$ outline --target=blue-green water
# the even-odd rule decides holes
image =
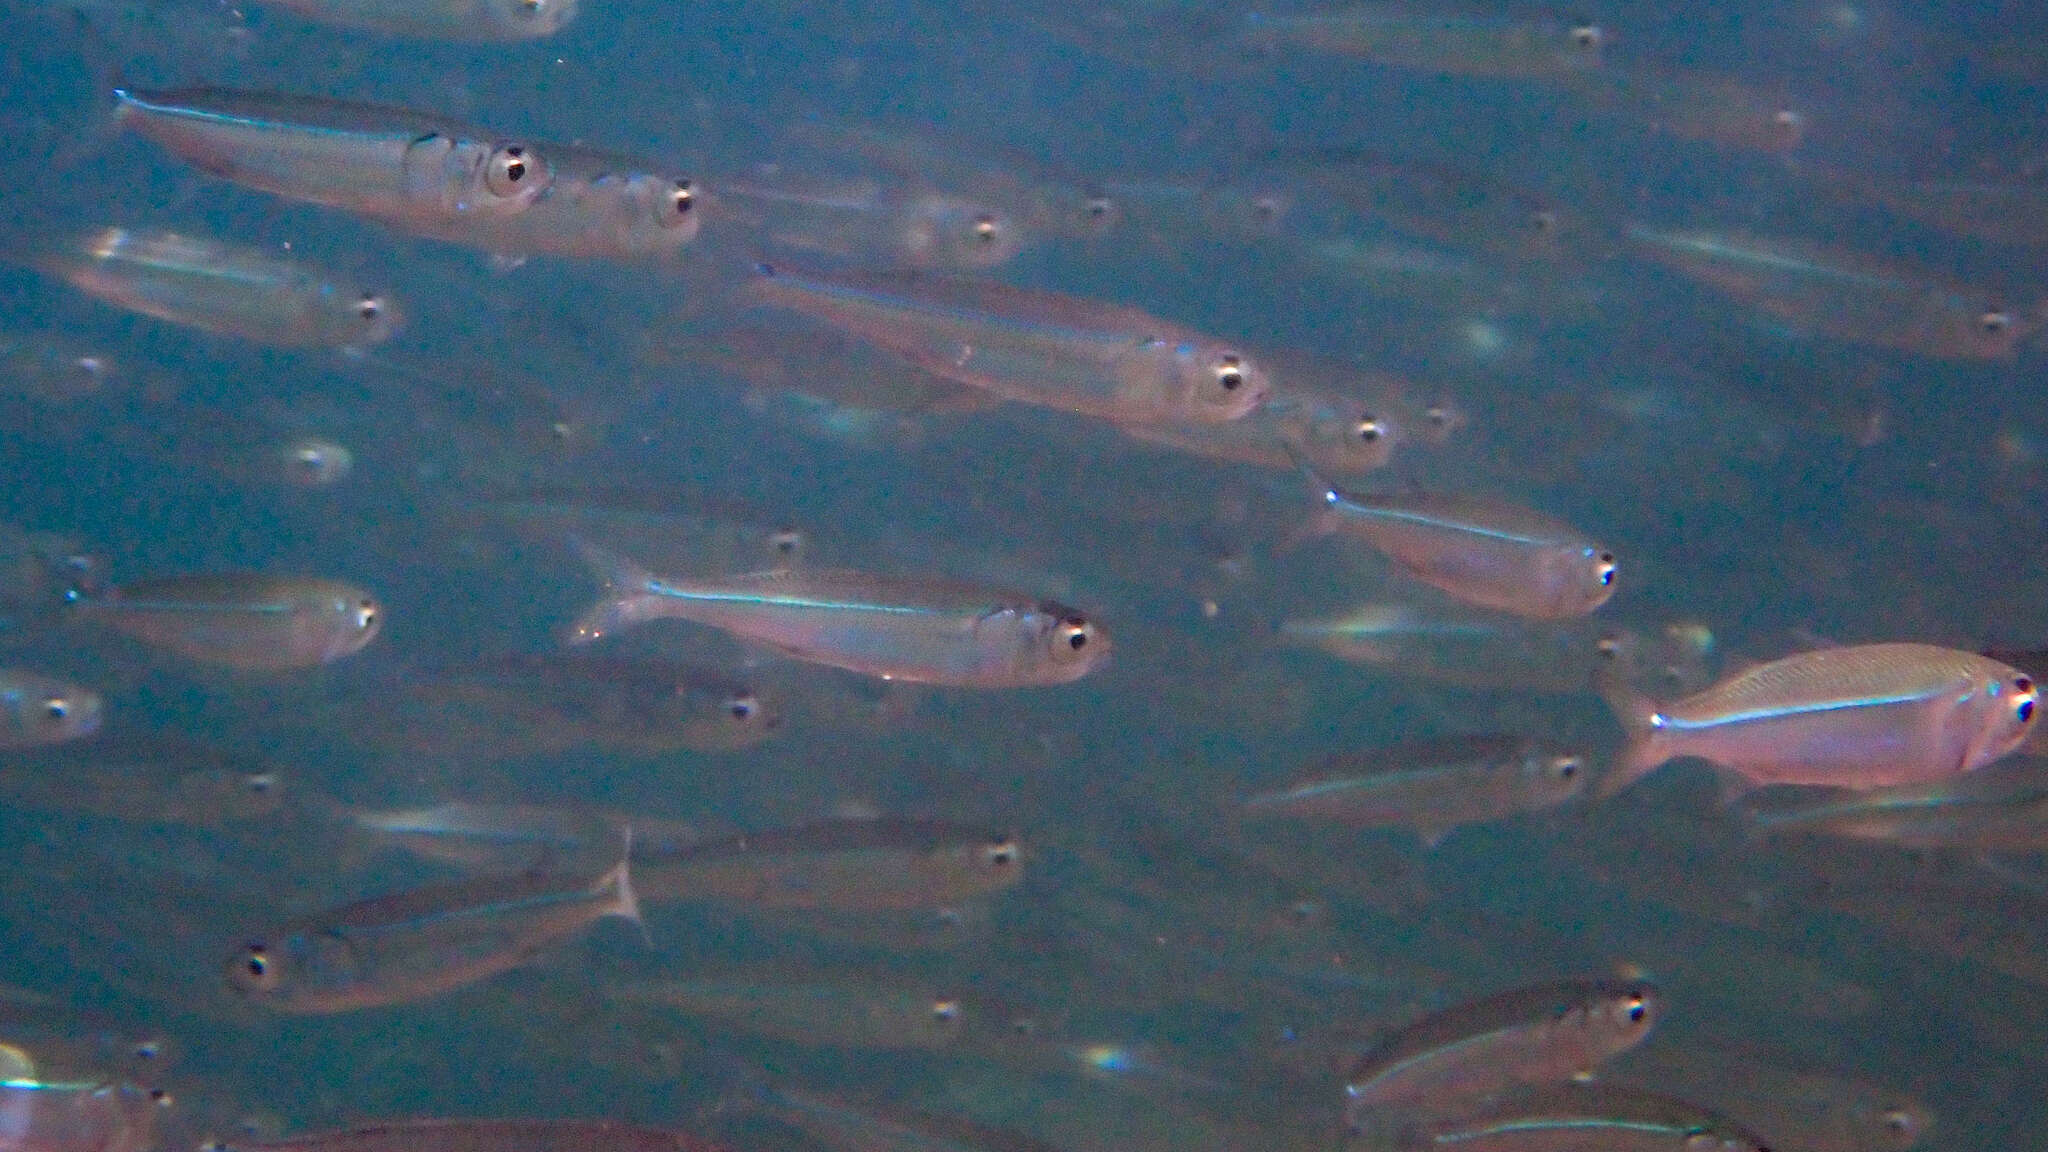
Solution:
[[[1599,58],[1560,75],[1485,75],[1491,47],[1437,28],[1422,59],[1261,40],[1245,6],[583,3],[555,36],[496,44],[404,37],[209,2],[5,2],[0,301],[0,667],[64,677],[105,700],[99,733],[0,756],[0,1037],[69,1077],[127,1079],[169,1091],[162,1146],[430,1116],[609,1117],[687,1128],[740,1148],[807,1146],[751,1108],[764,1081],[972,1119],[1069,1149],[1336,1147],[1345,1070],[1385,1030],[1504,988],[1562,978],[1647,974],[1669,998],[1656,1033],[1601,1074],[1746,1115],[1803,1092],[1847,1129],[1769,1131],[1779,1149],[1889,1148],[1881,1112],[1934,1118],[1920,1148],[2039,1147],[2048,998],[2048,875],[2027,851],[1751,835],[1692,760],[1619,796],[1463,826],[1429,849],[1407,831],[1242,819],[1237,805],[1342,753],[1455,734],[1521,733],[1607,760],[1622,734],[1568,658],[1469,658],[1451,684],[1415,655],[1355,662],[1278,640],[1279,624],[1374,603],[1444,603],[1355,540],[1296,541],[1316,503],[1293,469],[1201,458],[1074,413],[989,401],[744,294],[757,259],[844,272],[929,265],[874,215],[763,222],[733,192],[743,181],[825,184],[896,204],[943,193],[999,218],[1015,257],[965,274],[1143,312],[1239,346],[1288,391],[1317,388],[1392,429],[1392,462],[1347,487],[1480,493],[1562,517],[1619,557],[1618,592],[1570,635],[1580,657],[1599,635],[1704,636],[1657,695],[1802,650],[1903,639],[1970,650],[2041,646],[2048,438],[2036,328],[2048,317],[2047,42],[2029,5],[1948,10],[1870,3],[1462,11],[1548,27],[1597,20]],[[351,830],[357,813],[453,802],[531,805],[719,836],[877,813],[954,821],[1014,834],[1024,879],[992,896],[886,913],[793,913],[649,900],[644,938],[614,919],[567,936],[509,973],[445,995],[335,1015],[282,1015],[228,989],[223,965],[249,934],[347,903],[472,874]],[[626,683],[532,675],[465,688],[459,670],[518,653],[550,668],[598,586],[566,541],[574,531],[680,577],[778,564],[774,533],[800,537],[798,564],[1012,588],[1078,608],[1114,637],[1109,662],[1071,685],[985,690],[886,683],[662,622],[589,651],[706,665],[776,716],[740,748],[639,741]],[[197,85],[377,103],[483,126],[497,139],[588,143],[693,179],[701,232],[668,260],[486,251],[213,177],[112,121],[113,92]],[[368,350],[280,348],[124,311],[41,269],[107,226],[201,235],[291,258],[399,303],[400,333]],[[237,672],[144,644],[65,602],[75,556],[99,588],[184,572],[247,570],[352,581],[380,601],[382,630],[359,654],[291,671]],[[917,1049],[646,1007],[607,990],[708,975],[763,984],[900,985],[966,1005],[958,1040]],[[1915,287],[1884,299],[1703,275],[1629,239],[1631,227],[1722,236]],[[173,781],[196,759],[274,778],[281,801],[251,815],[219,798],[109,812],[121,773]],[[1913,312],[2004,315],[2018,337],[2001,355],[1957,356]],[[609,845],[502,856],[483,868],[596,877]],[[288,452],[309,439],[345,447],[353,466],[331,485],[296,483]],[[1371,169],[1411,191],[1398,207],[1361,194]],[[1961,208],[1925,210],[1936,181],[1974,186]],[[2030,761],[1999,766],[2024,794]]]

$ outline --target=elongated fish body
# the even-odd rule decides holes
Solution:
[[[716,184],[720,209],[752,227],[772,248],[888,267],[982,270],[1008,262],[1023,249],[1023,227],[995,206],[912,185],[887,185],[864,177],[829,181],[795,178],[778,173],[719,179]]]
[[[1477,1115],[1446,1123],[1424,1124],[1425,1136],[1408,1147],[1463,1152],[1773,1152],[1768,1140],[1731,1119],[1684,1101],[1633,1089],[1607,1085],[1579,1085],[1553,1089],[1504,1102]]]
[[[239,573],[219,573],[167,577],[128,584],[82,602],[87,614],[130,637],[198,661],[249,670],[277,670],[309,667],[347,657],[364,648],[381,629],[382,611],[375,599],[358,587],[341,582]]]
[[[268,4],[287,9],[307,19],[337,26],[359,28],[396,36],[459,41],[510,42],[548,37],[566,27],[576,16],[579,0],[267,0]]]
[[[116,121],[212,175],[274,195],[354,212],[411,232],[512,257],[535,253],[628,260],[670,254],[695,236],[698,226],[694,184],[623,156],[579,146],[529,143],[436,117],[395,108],[301,96],[200,88],[157,93],[117,92]]]
[[[104,705],[98,693],[59,679],[20,669],[0,669],[0,748],[19,748],[55,744],[88,736],[100,729]]]
[[[1245,814],[1334,822],[1359,827],[1393,826],[1413,828],[1431,846],[1452,828],[1548,808],[1562,803],[1584,789],[1584,757],[1549,749],[1519,737],[1494,736],[1417,742],[1329,759],[1314,777],[1288,788],[1251,797],[1244,804]]]
[[[2048,849],[2048,791],[2036,786],[1995,795],[1957,787],[1961,780],[1945,780],[1849,793],[1830,792],[1821,798],[1802,797],[1793,803],[1781,802],[1747,811],[1756,836],[1804,834],[1886,842],[1920,848],[1969,848],[1985,851],[2040,852]]]
[[[1661,1015],[1662,996],[1654,986],[1641,982],[1571,981],[1514,990],[1437,1013],[1393,1034],[1358,1062],[1347,1079],[1346,1123],[1356,1130],[1377,1130],[1389,1114],[1416,1111],[1442,1115],[1475,1108],[1515,1087],[1558,1084],[1590,1078],[1603,1061],[1642,1042]]]
[[[1392,4],[1368,4],[1331,12],[1295,14],[1247,14],[1244,33],[1250,41],[1356,58],[1416,72],[1501,79],[1558,80],[1580,75],[1599,67],[1605,35],[1596,24],[1534,21],[1406,8]]]
[[[1230,346],[1128,307],[983,282],[910,274],[811,274],[768,268],[748,288],[756,302],[791,309],[888,351],[937,376],[985,390],[1004,399],[1093,416],[1122,424],[1227,422],[1249,416],[1270,390],[1263,371]]]
[[[1014,838],[996,831],[928,820],[841,820],[738,836],[642,856],[637,865],[638,884],[649,902],[688,901],[769,910],[805,910],[843,912],[923,910],[945,907],[1015,885],[1022,876],[1022,850]]]
[[[1230,422],[1169,425],[1123,425],[1123,432],[1138,439],[1161,444],[1195,455],[1284,471],[1295,466],[1290,450],[1321,470],[1334,474],[1355,474],[1374,470],[1388,464],[1398,440],[1393,423],[1364,404],[1321,393],[1290,388],[1270,395],[1265,403],[1246,418]]]
[[[943,580],[898,579],[848,571],[775,571],[699,581],[670,580],[648,573],[622,558],[579,539],[579,548],[608,584],[605,597],[573,626],[572,641],[585,643],[649,620],[669,618],[708,625],[798,659],[893,680],[981,688],[1027,687],[1068,683],[1085,675],[1104,660],[1110,647],[1104,630],[1077,611],[1055,603]]]
[[[719,1152],[719,1146],[682,1131],[638,1126],[610,1120],[541,1119],[406,1119],[260,1142],[234,1142],[224,1146],[222,1152]]]
[[[0,1081],[0,1147],[23,1152],[146,1152],[156,1146],[156,1129],[163,1106],[150,1092],[131,1084],[87,1081],[53,1083],[22,1076]]]
[[[95,232],[40,261],[43,268],[84,292],[124,308],[169,322],[276,346],[359,348],[383,342],[398,329],[398,311],[385,296],[332,282],[300,264],[260,250],[171,233],[110,227]]]
[[[638,905],[625,860],[593,883],[571,881],[536,873],[443,885],[352,904],[254,937],[227,960],[226,975],[231,988],[273,1010],[296,1014],[326,1014],[423,1000],[507,971],[607,915],[639,921]]]
[[[959,999],[913,985],[849,979],[830,983],[779,984],[760,981],[699,979],[658,981],[606,987],[604,995],[618,1002],[669,1006],[691,1016],[715,1019],[725,1025],[809,1046],[884,1050],[937,1049],[954,1043],[968,1027],[965,1007]]]
[[[1638,252],[1771,315],[1845,341],[1889,347],[1940,359],[2011,359],[2017,343],[2037,325],[1983,290],[1938,282],[1927,275],[1858,258],[1821,252],[1794,242],[1700,231],[1664,232],[1633,225],[1625,233]]]
[[[1533,619],[1563,619],[1592,613],[1612,595],[1617,568],[1613,554],[1564,522],[1536,511],[1490,500],[1424,493],[1371,496],[1345,493],[1322,482],[1317,478],[1327,509],[1310,531],[1340,531],[1364,540],[1413,577],[1464,602]]]
[[[1672,758],[1695,755],[1731,771],[1749,785],[1798,784],[1868,789],[1935,780],[1978,769],[2011,753],[2027,738],[2037,705],[2037,686],[2030,677],[1986,656],[1926,645],[1891,643],[1838,648],[1802,653],[1743,671],[1683,700],[1655,709],[1622,693],[1609,693],[1632,737],[1626,751],[1599,788],[1602,795],[1613,794]]]

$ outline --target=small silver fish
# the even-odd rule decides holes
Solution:
[[[1358,827],[1396,826],[1413,828],[1428,847],[1456,827],[1554,807],[1583,791],[1586,778],[1584,758],[1517,737],[1497,736],[1411,742],[1373,751],[1329,758],[1312,778],[1285,789],[1251,796],[1242,805],[1247,816],[1277,816],[1327,821]]]
[[[19,669],[0,669],[0,747],[17,748],[50,744],[82,738],[98,731],[104,708],[99,694],[64,681]]]
[[[263,0],[314,21],[399,36],[459,41],[509,42],[544,38],[564,29],[576,16],[580,0],[338,0]]]
[[[207,573],[137,581],[91,596],[75,592],[70,597],[88,616],[141,641],[199,661],[248,670],[277,670],[310,667],[355,655],[377,636],[384,616],[378,600],[356,586],[340,582],[245,573]]]
[[[2000,662],[1968,652],[1917,644],[1889,643],[1809,651],[1748,669],[1682,700],[1659,708],[1622,686],[1607,684],[1606,696],[1629,733],[1628,747],[1598,787],[1599,795],[1612,795],[1671,759],[1690,755],[1708,760],[1739,778],[1739,787],[1794,783],[1865,789],[1937,780],[1975,770],[2007,756],[2026,740],[2039,702],[2034,679]]]

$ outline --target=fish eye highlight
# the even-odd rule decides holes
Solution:
[[[983,856],[988,864],[997,868],[1004,868],[1016,862],[1018,855],[1018,848],[1014,841],[1005,840],[987,845]]]
[[[65,698],[52,698],[45,702],[45,712],[51,720],[60,722],[68,718],[71,712],[71,705]]]
[[[1365,443],[1370,444],[1378,442],[1384,435],[1384,428],[1378,420],[1368,413],[1360,419],[1354,430],[1358,439]]]
[[[691,181],[684,179],[676,179],[666,195],[666,210],[662,217],[662,223],[672,226],[680,224],[692,214],[695,206],[695,193]]]
[[[758,710],[758,702],[753,696],[737,696],[730,699],[727,705],[727,711],[736,721],[745,722],[751,720],[756,714]]]
[[[1985,311],[1978,319],[1978,327],[1987,335],[2000,335],[2009,330],[2012,320],[2010,314],[2002,310],[1993,309]]]
[[[1225,355],[1221,360],[1216,371],[1216,376],[1219,384],[1227,392],[1233,392],[1244,383],[1244,374],[1241,359],[1234,355]]]
[[[1590,22],[1579,22],[1570,29],[1570,37],[1573,44],[1581,49],[1596,50],[1604,44],[1604,31],[1598,24]]]
[[[539,174],[537,168],[538,162],[523,145],[507,144],[496,149],[488,159],[485,175],[486,188],[494,195],[507,198],[516,195]]]

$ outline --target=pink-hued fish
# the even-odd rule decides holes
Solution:
[[[1671,759],[1688,756],[1709,760],[1740,778],[1743,786],[1794,784],[1870,789],[1954,776],[1993,763],[2015,750],[2027,738],[2038,703],[2034,679],[2000,662],[1972,653],[1921,644],[1887,643],[1806,652],[1747,669],[1692,696],[1659,708],[1611,684],[1607,696],[1630,735],[1628,747],[1598,789],[1610,796]]]

